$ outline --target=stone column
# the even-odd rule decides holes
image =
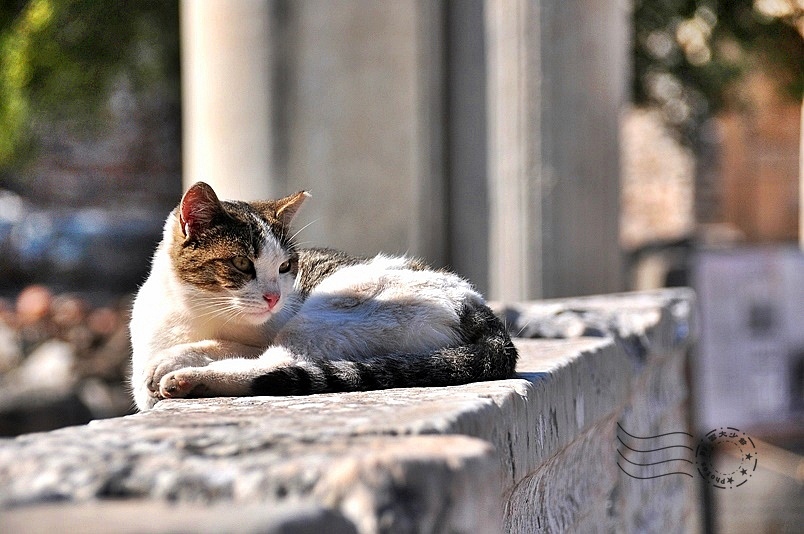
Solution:
[[[799,240],[800,248],[804,251],[804,101],[802,102],[801,117],[801,124],[799,132],[800,139],[799,160]]]
[[[541,150],[540,37],[539,3],[526,0],[487,0],[486,5],[486,27],[488,87],[488,181],[490,226],[489,249],[490,270],[489,293],[493,299],[514,301],[543,295],[542,218],[540,200],[543,176],[540,168]]]
[[[223,0],[181,0],[181,25],[183,112],[183,162],[185,187],[200,180],[210,183],[222,198],[253,199],[269,198],[278,193],[271,186],[272,168],[271,145],[271,88],[270,3],[263,0],[239,0],[235,2]]]
[[[472,281],[484,295],[488,291],[489,265],[489,206],[487,176],[487,123],[486,100],[487,91],[485,29],[483,0],[465,0],[448,3],[446,15],[446,102],[446,160],[449,194],[449,265],[455,270]]]
[[[627,83],[628,13],[626,7],[615,1],[574,0],[562,2],[541,2],[533,0],[486,0],[485,7],[488,84],[488,160],[490,297],[507,301],[617,291],[624,287],[619,246],[619,115],[625,100]]]
[[[284,126],[278,129],[277,169],[288,190],[310,189],[312,197],[299,216],[299,226],[310,224],[299,236],[306,243],[340,248],[353,253],[373,255],[379,252],[418,255],[438,265],[445,262],[446,214],[442,172],[441,93],[441,9],[438,3],[420,0],[376,1],[372,0],[324,1],[312,0],[303,2],[283,1],[281,31],[288,37],[282,40],[283,53],[276,58],[282,69],[275,101]]]

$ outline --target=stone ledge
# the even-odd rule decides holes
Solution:
[[[166,503],[157,501],[131,501],[101,501],[90,503],[40,505],[12,510],[0,520],[4,532],[11,533],[41,532],[50,534],[56,533],[111,532],[122,534],[138,534],[157,531],[174,533],[191,532],[195,534],[218,534],[232,532],[253,532],[263,534],[357,534],[354,524],[338,513],[314,504],[297,502],[268,507],[259,504],[238,506],[235,514],[229,504]]]
[[[533,335],[561,336],[566,339],[516,339],[521,355],[516,379],[444,388],[421,388],[298,397],[185,400],[164,401],[148,413],[0,441],[0,532],[28,517],[39,518],[44,532],[47,517],[68,521],[92,511],[89,526],[100,530],[129,506],[150,516],[147,531],[175,531],[176,512],[219,506],[258,523],[239,523],[237,531],[267,531],[269,527],[304,533],[321,513],[357,531],[485,532],[543,530],[584,523],[585,518],[607,513],[605,504],[623,483],[617,479],[613,427],[624,417],[648,426],[686,401],[683,366],[666,364],[681,361],[690,341],[693,294],[682,290],[526,304],[508,307],[505,312],[512,330]],[[614,503],[621,515],[608,520],[612,526],[626,524],[633,513],[629,502]],[[205,513],[202,526],[226,531],[231,520]],[[593,492],[592,471],[578,468],[591,460],[607,483]],[[647,378],[654,367],[669,368],[658,381]],[[299,505],[301,517],[288,509],[289,505]]]

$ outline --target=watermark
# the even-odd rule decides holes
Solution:
[[[695,456],[698,473],[713,486],[720,489],[731,489],[743,485],[753,476],[758,464],[758,456],[756,447],[751,437],[738,429],[731,427],[710,430],[700,441],[695,451]]]
[[[752,477],[758,466],[758,454],[753,440],[744,432],[732,427],[722,427],[712,430],[696,441],[692,434],[679,431],[647,436],[640,436],[629,432],[618,423],[617,439],[618,443],[618,454],[617,465],[626,475],[634,479],[647,480],[670,476],[682,476],[693,478],[695,471],[713,487],[721,489],[732,489],[743,485]]]

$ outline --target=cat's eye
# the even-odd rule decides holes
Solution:
[[[246,257],[242,256],[237,256],[232,258],[231,262],[234,267],[241,272],[250,274],[254,272],[254,265],[252,261]]]
[[[288,273],[291,269],[291,262],[292,261],[288,260],[284,262],[279,266],[279,273],[282,274]]]

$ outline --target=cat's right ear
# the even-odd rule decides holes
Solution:
[[[289,227],[294,217],[305,200],[311,196],[309,192],[305,191],[300,191],[296,193],[275,201],[275,214],[283,226]]]
[[[179,214],[181,229],[184,236],[189,239],[195,237],[209,225],[214,217],[223,209],[217,196],[211,186],[203,182],[197,182],[191,186],[182,198],[180,205]]]

